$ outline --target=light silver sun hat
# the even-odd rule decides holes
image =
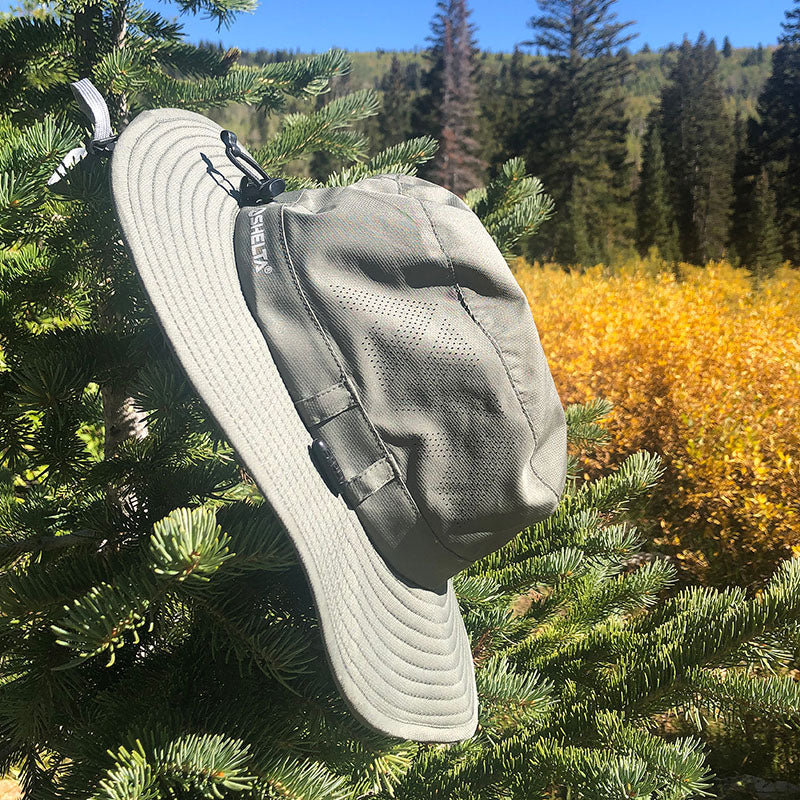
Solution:
[[[164,109],[139,113],[114,143],[110,169],[113,201],[125,242],[159,321],[186,374],[292,538],[311,588],[330,668],[344,699],[361,722],[387,735],[420,741],[449,742],[469,738],[476,729],[478,709],[471,649],[452,584],[452,576],[554,511],[564,486],[566,462],[565,419],[527,303],[497,247],[474,213],[457,196],[427,181],[401,174],[370,177],[351,185],[279,193],[283,186],[260,175],[234,137],[205,116],[182,110]]]

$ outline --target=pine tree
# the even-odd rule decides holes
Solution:
[[[414,131],[423,131],[435,137],[440,143],[436,157],[422,172],[426,177],[461,195],[480,181],[485,167],[478,154],[479,147],[475,137],[478,128],[477,113],[477,98],[474,27],[469,19],[471,12],[464,0],[438,0],[438,10],[431,24],[430,49],[426,55],[430,65],[422,81],[424,89],[416,104],[414,116]]]
[[[654,246],[662,258],[668,261],[674,261],[678,258],[675,222],[669,203],[668,194],[668,181],[661,143],[660,120],[658,113],[654,113],[649,116],[647,131],[644,139],[643,158],[637,197],[637,246],[641,254],[646,255]]]
[[[800,265],[800,196],[796,188],[800,185],[800,77],[800,0],[795,0],[795,7],[787,12],[780,43],[772,58],[772,72],[764,87],[759,101],[758,110],[762,125],[761,140],[759,144],[760,158],[768,172],[769,181],[777,199],[778,219],[782,257]]]
[[[725,59],[730,58],[733,52],[732,45],[728,36],[725,36],[723,41],[722,54]]]
[[[586,481],[577,455],[602,445],[606,403],[568,408],[572,473],[561,506],[551,519],[531,528],[457,578],[457,589],[472,640],[482,706],[479,735],[464,744],[436,748],[386,740],[362,728],[347,712],[328,673],[308,588],[287,537],[189,386],[156,326],[111,218],[104,163],[73,174],[70,200],[42,188],[62,155],[83,138],[64,82],[85,73],[113,100],[116,125],[149,106],[222,107],[229,96],[279,112],[287,96],[319,93],[347,61],[339,52],[250,68],[184,43],[178,26],[134,7],[105,4],[91,7],[93,48],[85,47],[79,15],[0,21],[0,115],[0,443],[0,775],[13,768],[33,800],[293,797],[316,800],[544,797],[561,785],[575,798],[688,798],[707,787],[709,776],[698,738],[661,739],[647,730],[654,716],[682,709],[699,720],[721,716],[730,727],[751,711],[780,724],[797,714],[800,690],[779,672],[800,636],[800,559],[785,564],[755,598],[736,590],[685,590],[665,596],[675,570],[661,559],[635,559],[641,540],[631,522],[637,504],[659,476],[658,459],[639,453],[608,474]],[[357,93],[285,120],[279,133],[256,152],[272,171],[314,149],[359,155],[365,142],[347,126],[376,107],[369,93]],[[506,253],[550,213],[550,201],[518,159],[467,198]],[[352,164],[325,180],[333,186],[380,171],[413,170],[431,143],[417,140]],[[204,10],[224,17],[231,7],[205,5]],[[290,177],[291,185],[315,185],[311,179]]]
[[[727,239],[732,192],[733,133],[731,123],[725,111],[718,75],[718,54],[702,33],[694,46],[685,39],[661,97],[661,129],[665,164],[670,180],[670,201],[676,214],[682,259],[700,264],[722,256]]]
[[[523,120],[525,109],[529,104],[530,86],[529,73],[525,66],[523,53],[516,45],[509,60],[504,60],[497,75],[488,70],[484,72],[479,86],[482,129],[481,139],[484,144],[483,155],[492,173],[509,158],[518,156],[523,153],[527,144],[523,137],[524,129]]]
[[[740,252],[742,262],[753,271],[761,275],[771,275],[782,262],[779,232],[776,224],[777,208],[775,195],[770,186],[767,171],[763,169],[755,181],[751,192],[748,213],[750,236]]]
[[[625,33],[630,23],[618,23],[612,10],[616,0],[539,0],[540,13],[528,22],[537,35],[525,45],[534,46],[548,56],[547,63],[532,66],[533,94],[525,115],[525,127],[522,137],[528,144],[524,152],[529,170],[541,177],[561,211],[534,245],[533,256],[543,255],[566,264],[578,261],[609,261],[615,251],[632,237],[631,172],[627,148],[627,124],[621,87],[630,67],[630,59],[619,50],[634,37]]]
[[[343,781],[303,751],[264,746],[249,756],[256,742],[301,741],[319,720],[350,725],[327,675],[319,676],[308,667],[322,652],[309,638],[309,603],[289,543],[190,388],[157,327],[122,245],[112,213],[104,162],[85,158],[61,188],[70,198],[47,191],[47,181],[62,156],[84,138],[84,125],[67,83],[88,76],[107,97],[117,130],[144,108],[168,106],[205,111],[237,102],[280,113],[289,97],[313,99],[350,66],[341,50],[249,68],[237,64],[238,52],[190,46],[177,23],[125,0],[60,5],[57,13],[5,17],[0,24],[0,444],[0,772],[15,767],[28,797],[121,797],[127,785],[136,797],[215,796],[255,782],[237,764],[259,772],[259,792],[280,784],[329,797]],[[381,172],[410,172],[433,155],[435,144],[430,138],[406,142],[366,159],[366,139],[350,126],[377,110],[375,93],[366,90],[337,98],[316,111],[286,116],[277,135],[252,153],[267,169],[283,175],[289,162],[314,152],[332,152],[349,166],[325,179],[330,185]],[[225,21],[250,5],[242,0],[186,0],[181,7]],[[331,746],[355,762],[364,732],[319,738],[318,747]],[[286,175],[289,187],[316,185],[312,179]]]
[[[411,95],[407,84],[408,78],[407,69],[403,67],[397,55],[393,55],[389,71],[381,78],[380,87],[383,93],[382,109],[379,117],[378,134],[376,143],[380,146],[385,147],[398,143],[410,137],[411,129]]]
[[[322,182],[334,171],[340,168],[351,159],[347,154],[340,153],[334,148],[314,148],[308,163],[308,174],[314,182]],[[327,90],[316,95],[313,100],[315,110],[317,114],[325,113],[326,107],[331,103],[334,107],[350,94],[350,70],[345,70],[341,74],[332,76],[328,83]],[[374,108],[362,116],[347,133],[351,136],[356,129],[362,136],[363,147],[366,146],[369,131],[373,127],[378,106],[377,98],[374,98]]]
[[[767,184],[761,187],[762,198],[757,201],[755,196],[764,169],[761,163],[759,148],[760,126],[757,120],[751,118],[744,122],[738,114],[734,121],[734,138],[737,150],[733,174],[733,200],[729,238],[732,251],[739,263],[754,268],[758,244],[766,234],[769,240],[774,234],[775,217],[769,213],[769,195],[773,194]],[[773,230],[765,232],[762,227],[765,224]]]

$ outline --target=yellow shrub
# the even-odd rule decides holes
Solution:
[[[679,280],[671,273],[654,274],[641,263],[609,272],[600,267],[568,272],[556,267],[536,267],[518,261],[515,273],[531,304],[554,377],[565,404],[604,396],[616,405],[610,424],[614,439],[612,457],[645,447],[663,454],[669,471],[651,506],[662,522],[657,543],[672,550],[697,576],[710,582],[754,583],[766,576],[779,559],[800,554],[800,272],[786,268],[756,285],[746,271],[716,262],[701,268],[681,265]]]

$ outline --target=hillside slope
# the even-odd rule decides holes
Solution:
[[[656,103],[676,55],[675,49],[655,52],[641,52],[632,54],[633,71],[626,85],[629,126],[629,149],[632,160],[638,169],[646,117]],[[772,48],[735,48],[729,57],[720,56],[720,75],[731,117],[738,113],[744,117],[755,116],[758,96],[770,72]],[[427,66],[423,50],[393,52],[379,50],[368,52],[349,52],[352,65],[351,73],[333,82],[332,95],[364,88],[373,88],[381,95],[380,84],[395,55],[406,69],[408,87],[412,94],[419,90],[419,77]],[[276,121],[265,117],[257,109],[235,106],[217,112],[215,116],[220,123],[237,131],[242,139],[253,145],[259,145],[276,130]],[[482,51],[478,57],[478,80],[490,82],[510,59],[512,54]],[[299,52],[260,50],[242,53],[241,64],[256,64],[301,57]],[[296,103],[291,110],[308,111],[313,109],[314,99],[303,103]],[[299,164],[290,166],[294,174],[305,174],[305,167]],[[525,54],[524,59],[529,62],[541,58]]]

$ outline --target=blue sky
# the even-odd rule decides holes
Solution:
[[[212,40],[246,49],[293,49],[322,51],[334,46],[351,50],[410,49],[424,46],[436,0],[272,0],[263,0],[255,14],[241,15],[228,30],[217,32],[214,24],[207,20],[183,17],[190,40]],[[685,33],[692,39],[703,29],[720,43],[727,34],[735,46],[776,43],[785,11],[792,5],[792,0],[618,0],[617,9],[619,18],[636,20],[635,30],[641,35],[631,44],[636,49],[647,41],[653,48],[682,39]],[[534,0],[471,0],[479,44],[483,49],[507,51],[530,35],[525,23],[536,11]],[[168,10],[171,6],[154,0],[145,0],[150,7]]]

